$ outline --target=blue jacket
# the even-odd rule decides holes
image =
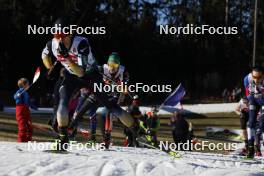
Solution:
[[[14,95],[14,99],[16,103],[17,104],[21,104],[25,105],[30,106],[30,100],[29,95],[25,90],[24,92],[24,88],[20,88]],[[18,95],[22,93],[23,91],[23,94],[19,96]]]

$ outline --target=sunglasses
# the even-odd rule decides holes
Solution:
[[[259,79],[263,76],[256,76],[252,75],[252,78],[255,79]]]

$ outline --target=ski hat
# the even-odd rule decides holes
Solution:
[[[117,52],[112,52],[109,57],[108,59],[108,63],[113,62],[119,65],[120,65],[120,58]]]

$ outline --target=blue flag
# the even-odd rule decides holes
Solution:
[[[161,106],[161,107],[164,106],[171,106],[173,107],[177,105],[181,100],[184,97],[185,93],[186,93],[184,88],[181,83],[179,85],[172,94],[168,96]]]

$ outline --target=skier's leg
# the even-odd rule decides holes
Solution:
[[[259,110],[260,114],[256,120],[256,139],[255,141],[256,145],[255,150],[256,148],[256,156],[262,156],[260,148],[261,146],[260,142],[262,133],[263,133],[264,125],[264,98],[259,98],[258,100],[257,98],[257,103],[260,105]]]
[[[257,113],[257,105],[255,100],[254,95],[250,95],[248,96],[249,106],[249,118],[247,131],[248,135],[248,142],[249,148],[248,155],[246,156],[250,157],[254,157],[254,148],[255,132],[256,121]]]
[[[69,122],[68,111],[68,106],[70,98],[76,89],[78,89],[81,84],[75,76],[71,75],[68,73],[65,74],[65,79],[59,90],[60,99],[58,108],[57,113],[58,128],[60,139],[59,145],[61,145],[57,147],[60,147],[64,145],[64,143],[68,143],[69,140],[68,135],[68,130],[67,132]]]
[[[59,91],[59,90],[64,79],[63,77],[59,77],[59,78],[56,82],[54,87],[52,97],[53,95],[53,113],[49,121],[48,122],[48,123],[52,128],[54,131],[58,132],[57,114],[57,112],[60,98]]]
[[[158,145],[157,132],[154,132],[152,135],[154,146],[157,147]]]
[[[87,94],[82,94],[81,92],[81,96],[79,98],[77,106],[74,113],[73,114],[72,120],[71,121],[69,125],[69,129],[72,129],[72,131],[69,137],[72,139],[75,139],[76,134],[77,136],[77,131],[78,123],[79,119],[77,121],[76,117],[79,116],[79,118],[83,118],[82,117],[82,116],[85,112],[82,114],[79,113],[81,108],[85,108],[82,106],[84,106],[84,102],[87,98]]]
[[[60,99],[58,108],[57,113],[58,128],[59,136],[59,140],[60,140],[58,144],[56,149],[58,150],[63,150],[67,148],[64,148],[62,149],[62,145],[63,145],[69,141],[67,129],[68,129],[68,120],[69,122],[68,113],[68,105],[70,97],[70,93],[67,89],[67,86],[63,85],[60,89]]]
[[[101,113],[103,125],[104,127],[102,129],[103,138],[103,142],[107,150],[109,148],[111,135],[111,130],[110,113],[107,108],[104,107]]]
[[[130,130],[136,140],[136,138],[137,135],[135,131],[134,126],[135,125],[133,117],[127,112],[120,107],[115,100],[110,98],[105,92],[101,92],[95,91],[93,93],[97,101],[103,105],[116,117],[118,117],[121,122]],[[97,72],[93,72],[95,73],[86,76],[86,78],[84,78],[84,82],[89,90],[94,90],[94,84],[104,84],[103,81],[103,77]]]
[[[259,125],[256,126],[258,126],[256,130],[255,143],[255,155],[257,156],[261,156],[262,154],[261,153],[260,146],[261,146],[260,142],[261,138],[260,140],[261,136],[261,134],[260,130]]]
[[[105,92],[100,92],[96,91],[92,93],[95,95],[95,96],[98,102],[99,102],[103,105],[111,112],[115,115],[114,116],[118,117],[123,124],[128,127],[133,127],[134,123],[134,120],[131,115],[120,107],[115,100],[108,96]],[[94,84],[104,84],[103,81],[103,77],[98,72],[94,72],[94,73],[90,75],[83,79],[86,79],[85,83],[88,89],[90,90],[94,90]]]
[[[83,113],[81,114],[78,113],[77,115],[78,119],[77,124],[74,129],[78,130],[77,129],[78,123],[83,117],[82,117],[86,111],[87,110],[88,115],[88,116],[90,120],[89,126],[90,128],[90,136],[89,140],[92,142],[96,142],[96,132],[97,120],[97,116],[96,112],[98,108],[97,104],[96,103],[89,105],[88,105],[84,103],[84,108],[86,108],[85,111],[81,110]],[[88,111],[87,108],[88,108],[89,108]],[[78,116],[81,115],[80,117]],[[76,118],[75,120],[77,120]]]
[[[105,129],[107,131],[111,132],[112,130],[112,114],[110,113],[109,112],[106,116]]]
[[[86,105],[84,105],[87,98],[88,98],[89,94],[88,92],[82,92],[82,88],[80,91],[80,93],[81,91],[80,96],[78,100],[78,103],[73,116],[73,120],[74,118],[75,120],[77,115],[81,116],[84,114],[77,114],[81,111],[79,110],[86,108]]]
[[[95,142],[96,140],[96,134],[97,122],[97,118],[96,109],[94,112],[90,117],[90,123],[91,137],[90,139]]]
[[[88,97],[86,97],[82,99],[81,100],[80,104],[75,113],[74,114],[73,119],[70,125],[69,124],[69,128],[77,128],[78,124],[78,122],[82,119],[84,114],[90,109],[92,110],[93,109],[97,109],[98,107],[96,101],[96,100],[93,94],[89,94]]]
[[[259,117],[258,121],[258,125],[259,129],[258,127],[257,132],[258,141],[257,139],[256,144],[257,148],[256,146],[257,151],[256,155],[258,156],[262,156],[261,151],[261,145],[260,140],[261,142],[261,136],[264,141],[264,137],[263,139],[264,135],[264,104],[261,109],[261,115]],[[257,144],[258,142],[258,146]],[[263,144],[264,146],[264,143]]]
[[[100,101],[114,116],[119,118],[119,119],[126,127],[131,128],[134,126],[134,120],[132,116],[127,112],[124,110],[118,105],[117,105],[116,101],[108,97],[106,93],[102,92],[96,92],[94,93],[98,101]]]
[[[132,142],[133,138],[131,138],[131,133],[130,135],[131,131],[130,133],[129,128],[128,130],[126,126],[124,129],[124,133],[126,137],[124,142],[124,146],[127,146],[125,147],[129,146],[129,148],[131,144],[134,144]]]
[[[259,131],[261,134],[261,136],[264,132],[264,104],[262,107],[261,114],[259,118]]]
[[[247,152],[248,148],[248,138],[247,129],[248,115],[249,117],[248,112],[241,112],[240,119],[240,125],[243,132],[243,134],[245,146],[243,150],[244,150],[243,153]]]
[[[58,126],[61,127],[67,127],[68,125],[68,105],[70,97],[71,92],[66,85],[62,85],[60,88],[59,92],[60,94],[60,99],[58,107],[56,117],[57,115]]]

